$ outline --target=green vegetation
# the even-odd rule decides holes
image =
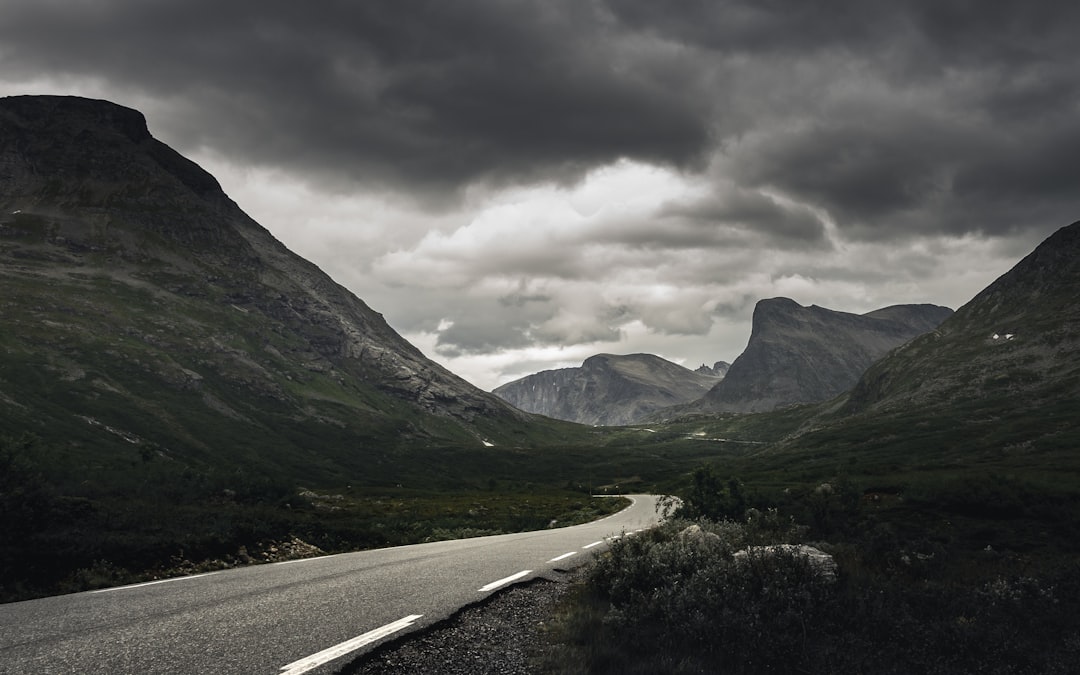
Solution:
[[[663,485],[683,500],[676,520],[643,536],[620,540],[596,565],[551,632],[562,652],[545,670],[599,673],[918,672],[1065,673],[1080,663],[1080,564],[1080,418],[1077,414],[1077,376],[1067,351],[1058,350],[1039,372],[987,338],[991,330],[977,326],[956,338],[922,337],[871,369],[862,387],[833,401],[760,415],[686,419],[655,428],[652,441],[672,451],[692,438],[715,449],[702,465]],[[822,577],[804,558],[780,555],[756,565],[739,564],[733,553],[749,545],[806,542],[833,556],[838,568],[835,580]],[[707,535],[682,534],[693,523]],[[1025,348],[1038,357],[1041,348],[1032,340]],[[920,359],[933,357],[932,368],[919,366]]]
[[[593,497],[580,492],[534,485],[527,490],[491,479],[484,488],[463,486],[454,491],[343,486],[336,490],[304,489],[239,470],[230,473],[200,472],[178,467],[132,449],[128,472],[98,475],[106,483],[56,475],[56,450],[29,436],[0,439],[0,599],[7,601],[48,593],[67,592],[272,559],[271,553],[295,540],[328,553],[571,525],[593,520],[623,507],[626,500]]]
[[[778,508],[748,507],[737,520],[681,517],[731,508],[742,489],[740,481],[721,480],[712,467],[696,471],[677,517],[642,535],[620,539],[589,569],[587,581],[562,608],[548,635],[558,647],[539,669],[547,673],[663,673],[860,672],[887,673],[1069,673],[1080,660],[1080,566],[1077,562],[1080,494],[1050,494],[1030,484],[996,477],[920,486],[911,493],[886,487],[864,488],[847,481],[784,493]],[[738,558],[734,553],[754,545],[806,542],[833,556],[838,570],[830,575],[792,552]],[[1032,528],[1054,530],[1050,537],[1021,536]]]
[[[702,464],[673,478],[665,473],[661,486],[683,500],[676,519],[647,535],[620,540],[595,566],[550,632],[561,653],[541,670],[600,673],[916,672],[1071,673],[1080,659],[1080,453],[1076,374],[1062,351],[1055,368],[1037,376],[1004,362],[985,379],[965,378],[941,365],[931,376],[893,367],[903,377],[901,394],[889,399],[887,386],[857,405],[850,404],[859,391],[829,402],[758,415],[688,418],[655,428],[637,446],[620,430],[628,448],[660,447],[666,456],[687,458],[693,443],[709,448]],[[760,565],[739,564],[733,553],[749,545],[807,543],[834,556],[838,569],[835,581],[823,577],[803,558],[779,555]],[[948,396],[925,395],[914,401],[902,397],[928,383],[961,383],[968,388]],[[681,534],[693,523],[707,535]],[[991,347],[975,345],[969,359]]]

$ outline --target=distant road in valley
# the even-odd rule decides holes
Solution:
[[[582,564],[612,538],[656,525],[655,495],[630,495],[633,506],[597,522],[571,527],[382,549],[234,569],[137,585],[0,605],[0,674],[190,674],[194,673],[292,675],[330,673],[382,641],[421,629],[508,585]]]

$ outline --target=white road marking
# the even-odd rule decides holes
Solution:
[[[209,576],[220,573],[218,572],[210,572],[194,575],[177,577],[135,584],[108,588],[90,591],[91,594],[95,594],[136,588],[172,582],[177,581],[186,580]]]
[[[604,540],[600,540],[589,544],[582,547],[584,549],[588,549],[602,544],[605,543]]]
[[[533,570],[525,570],[515,574],[490,583],[478,589],[478,592],[485,592],[490,591],[517,580],[530,574]]]
[[[577,554],[576,550],[572,552],[569,552],[556,557],[547,562],[556,562],[570,557]]]
[[[410,626],[423,615],[411,615],[391,623],[314,654],[281,667],[281,675],[300,675],[369,644]]]

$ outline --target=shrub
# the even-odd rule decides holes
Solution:
[[[897,575],[878,569],[850,570],[863,554],[854,544],[821,547],[838,552],[839,576],[833,581],[799,555],[750,556],[743,563],[733,554],[745,546],[764,542],[761,520],[770,523],[776,541],[795,538],[805,531],[768,512],[741,523],[674,520],[641,535],[617,540],[589,571],[587,584],[574,600],[576,607],[562,611],[561,654],[584,662],[587,673],[746,673],[779,672],[825,673],[848,672],[885,673],[1068,673],[1080,662],[1080,621],[1075,605],[1080,593],[1080,565],[1073,563],[1039,578],[1014,574],[961,580]],[[560,664],[544,664],[547,670],[560,670]]]
[[[740,480],[733,477],[723,481],[710,464],[697,468],[693,473],[691,486],[678,514],[688,518],[705,518],[716,520],[727,518],[742,518],[747,506],[747,500]]]
[[[686,655],[679,668],[692,670],[704,663],[732,668],[751,663],[767,668],[804,659],[809,622],[813,622],[826,597],[833,592],[831,582],[815,571],[805,557],[782,553],[766,558],[755,556],[740,562],[733,555],[752,541],[761,541],[758,523],[739,524],[729,521],[713,524],[702,521],[691,529],[687,521],[671,521],[644,537],[619,539],[593,569],[590,580],[598,594],[611,606],[602,624],[607,636],[633,654],[635,645],[652,644],[668,653]],[[768,645],[767,651],[760,646],[764,640]]]

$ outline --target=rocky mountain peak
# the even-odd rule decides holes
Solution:
[[[694,372],[704,375],[721,378],[725,376],[730,368],[730,364],[724,361],[717,361],[711,367],[705,364],[703,364],[697,368]]]
[[[77,138],[80,134],[88,131],[93,132],[112,131],[137,144],[151,139],[145,116],[139,111],[107,101],[71,96],[37,95],[3,97],[2,107],[5,114],[15,118],[24,127],[47,126],[55,132],[61,133]]]
[[[932,305],[908,305],[885,308],[862,315],[841,312],[813,305],[803,306],[788,298],[761,299],[755,307],[751,335],[746,349],[731,365],[724,378],[699,401],[688,407],[694,412],[762,412],[793,404],[822,401],[848,390],[871,364],[890,350],[935,327],[951,313],[950,309]]]
[[[0,99],[0,175],[5,189],[0,202],[5,208],[58,212],[85,209],[93,210],[99,222],[149,212],[159,216],[140,224],[148,225],[183,224],[194,228],[199,216],[226,208],[238,210],[235,204],[224,194],[216,178],[150,135],[143,113],[106,101],[70,96],[14,96]],[[187,209],[187,214],[175,214],[174,207]]]
[[[798,311],[807,309],[792,299],[783,296],[759,300],[755,306],[754,315],[763,320],[771,316],[786,316]]]

